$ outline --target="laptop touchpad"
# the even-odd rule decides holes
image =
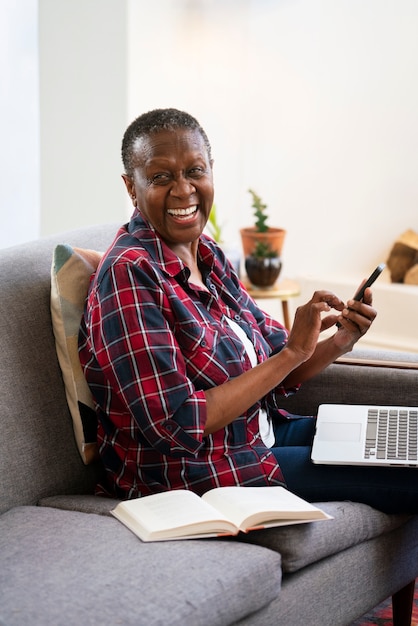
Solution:
[[[360,441],[362,423],[325,422],[320,422],[317,427],[317,437],[322,441],[340,441],[355,442]]]

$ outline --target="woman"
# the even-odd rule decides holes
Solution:
[[[169,489],[186,488],[202,493],[213,487],[230,485],[259,486],[284,484],[307,500],[356,499],[383,509],[412,510],[413,495],[402,492],[401,469],[394,485],[392,472],[374,468],[367,474],[373,481],[373,490],[365,483],[366,474],[358,469],[316,467],[309,460],[315,420],[310,418],[293,419],[280,409],[280,400],[351,348],[369,328],[375,317],[370,289],[366,290],[363,302],[348,301],[347,306],[330,291],[316,291],[310,301],[298,308],[290,335],[281,325],[262,312],[246,292],[219,247],[203,233],[214,200],[213,163],[208,137],[191,115],[171,108],[144,113],[127,128],[122,142],[123,179],[135,210],[129,223],[121,228],[92,281],[80,335],[80,356],[88,382],[97,403],[99,449],[107,474],[107,485],[100,490],[125,499]],[[337,325],[333,336],[318,342],[321,331]],[[387,497],[392,488],[397,497],[396,502]]]

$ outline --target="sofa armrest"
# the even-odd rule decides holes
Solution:
[[[316,414],[318,405],[322,403],[407,405],[418,406],[418,355],[410,353],[386,352],[374,350],[355,350],[339,359],[314,378],[304,384],[298,393],[284,401],[283,408],[295,414],[308,415]]]

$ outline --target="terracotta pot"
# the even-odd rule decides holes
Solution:
[[[245,227],[240,230],[242,244],[244,256],[244,258],[253,253],[255,248],[256,242],[261,242],[269,244],[271,250],[276,251],[279,257],[281,255],[286,233],[286,230],[279,228],[270,227],[268,231],[260,233],[253,227]]]
[[[279,257],[271,257],[259,258],[249,254],[245,259],[245,267],[248,278],[253,285],[257,287],[269,287],[273,285],[279,277],[282,265],[281,258]]]

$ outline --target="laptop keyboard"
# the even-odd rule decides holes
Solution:
[[[368,415],[365,448],[365,459],[373,458],[387,460],[395,460],[418,461],[418,409],[380,409],[368,409]]]

